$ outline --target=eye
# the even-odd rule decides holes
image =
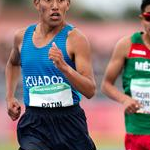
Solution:
[[[66,1],[64,0],[59,0],[59,3]]]
[[[51,2],[53,0],[43,0],[46,2]]]

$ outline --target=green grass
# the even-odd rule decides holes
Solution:
[[[5,145],[7,144],[4,144],[0,145],[0,150],[18,150],[18,147],[13,145],[14,144],[9,144]],[[97,150],[122,150],[124,149],[120,149],[119,147],[114,147],[110,145],[109,147],[108,144],[106,148],[106,146],[97,146]]]
[[[104,135],[102,139],[102,137],[100,138],[94,138],[94,142],[97,148],[97,150],[124,150],[124,139],[120,138],[121,139],[114,137],[109,138],[111,137],[104,137]]]
[[[0,150],[18,150],[18,149],[17,145],[13,144],[8,144],[4,143],[6,144],[0,144]]]
[[[95,141],[95,145],[96,143],[97,150],[123,150],[123,145],[121,144],[122,145],[118,144],[121,142],[119,141],[117,141],[113,142],[115,141],[105,140],[101,140],[100,142],[96,140]],[[13,142],[11,143],[0,143],[0,150],[18,150],[18,146],[17,143]]]

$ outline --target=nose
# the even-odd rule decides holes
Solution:
[[[58,4],[57,0],[53,0],[52,6],[52,10],[56,10],[54,11],[58,10]]]

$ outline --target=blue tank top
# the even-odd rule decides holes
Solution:
[[[52,43],[55,42],[58,47],[62,52],[64,59],[67,63],[69,65],[74,69],[76,70],[75,64],[69,57],[66,50],[66,43],[69,31],[73,30],[73,26],[69,24],[67,24],[47,45],[43,47],[39,48],[34,45],[32,38],[33,38],[33,34],[37,25],[32,25],[28,27],[24,35],[21,51],[21,68],[23,80],[23,95],[25,106],[29,106],[29,89],[36,86],[41,86],[59,83],[66,83],[71,86],[72,95],[73,99],[73,104],[78,104],[81,99],[81,95],[77,90],[72,87],[68,80],[59,69],[56,68],[53,63],[48,57],[49,50],[52,46]]]

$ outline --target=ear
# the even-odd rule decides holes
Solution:
[[[39,6],[40,0],[34,0],[33,4],[34,2],[34,7],[38,10],[39,10]]]
[[[67,0],[67,12],[69,10],[70,6],[70,0]]]
[[[140,20],[144,19],[143,18],[142,14],[139,15]]]

